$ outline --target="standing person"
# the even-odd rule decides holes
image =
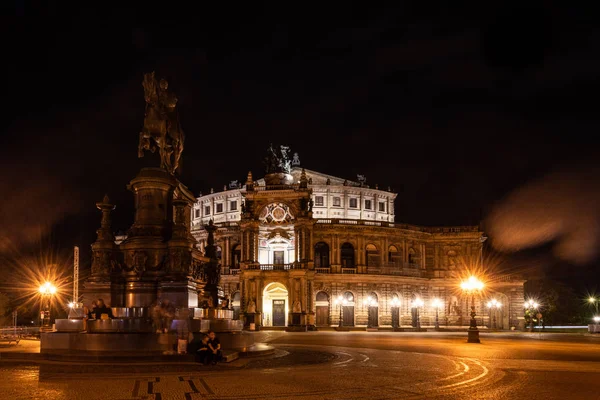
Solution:
[[[205,365],[207,365],[209,361],[209,356],[210,350],[208,345],[209,339],[210,338],[206,335],[205,334],[202,338],[201,342],[197,351],[196,352],[196,361]]]
[[[172,322],[175,315],[175,308],[168,298],[167,298],[162,301],[160,308],[161,327],[164,333],[168,333]]]
[[[214,331],[208,331],[208,339],[209,355],[208,359],[214,366],[217,362],[221,361],[222,355],[221,347],[220,342],[216,335]]]

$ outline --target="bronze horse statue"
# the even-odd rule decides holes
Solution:
[[[181,154],[183,150],[185,137],[180,125],[177,110],[177,97],[168,91],[168,82],[162,78],[158,84],[154,72],[145,74],[142,84],[144,88],[146,105],[144,125],[139,138],[138,157],[143,157],[145,149],[153,153],[158,149],[161,160],[161,167],[173,174],[179,169]]]

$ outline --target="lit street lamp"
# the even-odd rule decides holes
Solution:
[[[398,297],[394,296],[391,301],[392,321],[392,328],[396,329],[400,327],[399,310],[400,301]]]
[[[417,297],[413,302],[413,308],[417,309],[416,310],[416,327],[417,329],[421,329],[420,319],[420,315],[419,308],[423,306],[424,304],[423,300]]]
[[[529,311],[530,319],[531,322],[529,331],[532,332],[533,330],[534,324],[534,320],[535,314],[534,316],[534,311],[537,311],[539,307],[539,304],[532,299],[528,299],[530,300],[525,301],[524,306],[527,311]]]
[[[480,343],[479,335],[479,331],[477,327],[476,319],[475,304],[474,305],[475,294],[483,290],[484,284],[480,280],[473,276],[471,276],[465,281],[461,282],[461,288],[467,295],[471,295],[471,314],[470,324],[468,332],[468,343]]]
[[[435,311],[435,329],[438,330],[439,328],[439,310],[442,306],[443,304],[441,300],[437,298],[434,298],[432,301],[432,306],[434,307]]]
[[[41,295],[41,305],[44,310],[41,312],[42,326],[42,330],[50,330],[50,316],[51,302],[52,296],[56,293],[57,289],[54,285],[49,282],[45,282],[44,284],[40,286],[39,291]]]
[[[338,325],[340,328],[343,327],[342,308],[342,307],[346,305],[347,303],[346,299],[341,295],[339,295],[333,302],[339,306],[339,325]]]
[[[495,299],[493,299],[487,303],[487,307],[488,307],[490,311],[490,315],[493,314],[493,318],[492,329],[496,329],[496,310],[501,308],[502,304]]]
[[[600,322],[600,316],[594,316],[593,319],[595,323],[595,324],[599,324]]]
[[[596,316],[598,313],[598,303],[600,299],[598,299],[592,296],[590,296],[588,300],[589,303],[594,305],[595,306],[595,310]]]

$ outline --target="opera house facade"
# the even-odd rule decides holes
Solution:
[[[222,297],[230,300],[236,318],[243,319],[249,328],[278,327],[309,329],[334,326],[384,328],[415,328],[432,326],[446,327],[467,326],[473,300],[479,325],[504,329],[523,327],[523,280],[517,277],[486,274],[484,291],[477,296],[466,296],[460,290],[460,280],[472,269],[481,265],[484,237],[478,226],[442,227],[427,227],[396,223],[394,216],[395,193],[366,185],[363,176],[351,181],[302,168],[296,155],[288,170],[267,169],[266,177],[255,180],[249,172],[245,184],[233,182],[222,190],[198,197],[191,214],[192,234],[203,252],[208,236],[206,226],[213,224],[220,263]],[[493,310],[487,307],[491,298],[503,305]]]

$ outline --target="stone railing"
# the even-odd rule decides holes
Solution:
[[[479,226],[440,227],[427,227],[383,221],[359,220],[351,219],[321,218],[316,220],[316,224],[328,224],[351,225],[385,227],[430,233],[454,233],[475,232],[479,232]]]
[[[222,267],[221,270],[221,274],[224,275],[239,275],[240,271],[240,269],[238,268],[226,267]]]
[[[399,276],[418,277],[426,277],[426,271],[420,268],[411,267],[387,266],[369,266],[365,269],[351,268],[340,268],[337,272],[329,267],[325,267],[315,268],[315,272],[321,274],[341,273],[344,274],[358,274],[381,275]]]
[[[246,266],[246,270],[252,270],[275,271],[285,271],[297,269],[305,269],[306,265],[302,263],[275,264],[261,264],[255,263],[257,264],[250,264]]]
[[[262,191],[279,190],[277,191],[284,190],[295,190],[299,188],[299,184],[293,184],[287,185],[283,184],[285,185],[262,185],[254,186],[253,190],[256,191]]]

